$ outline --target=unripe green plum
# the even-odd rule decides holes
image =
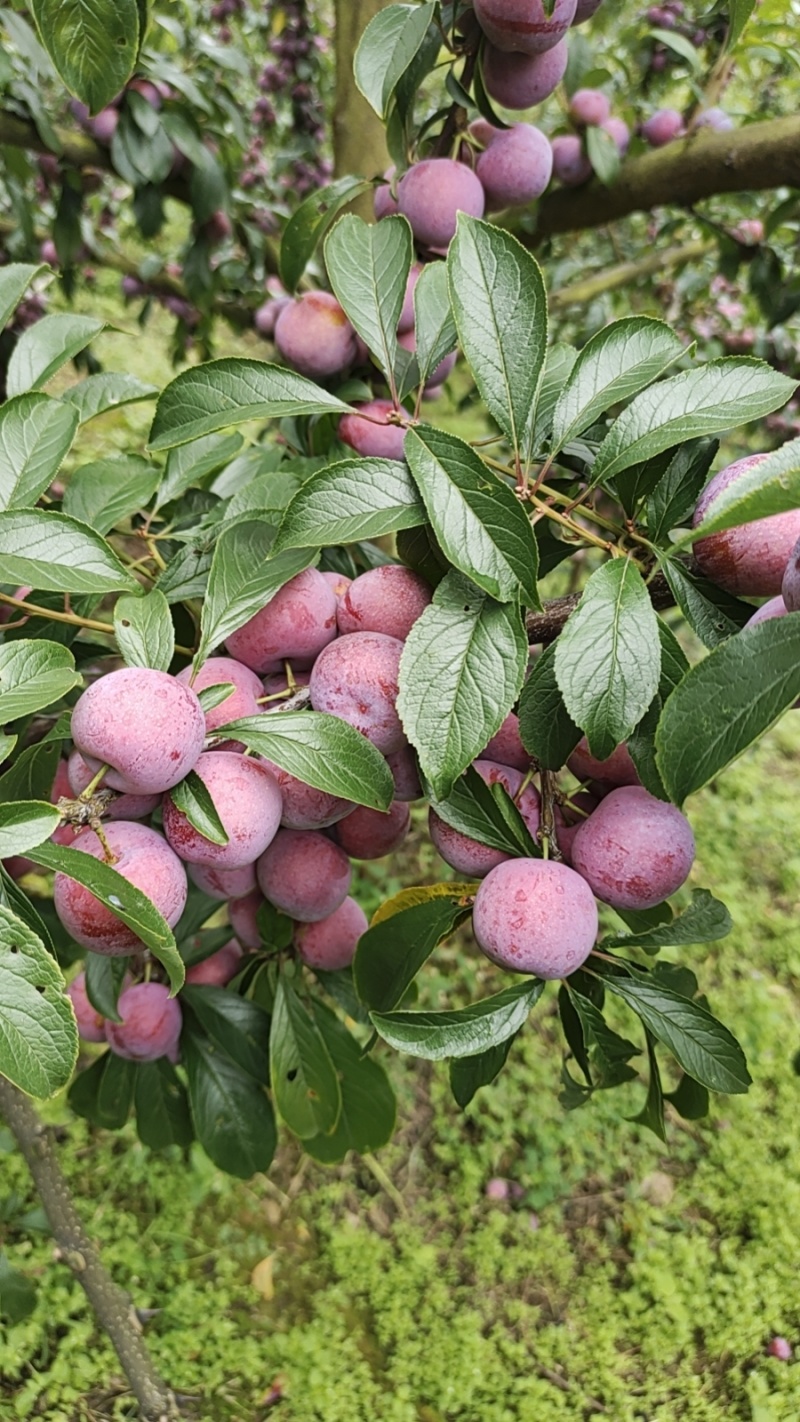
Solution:
[[[259,698],[263,695],[262,685],[258,676],[247,666],[231,657],[213,656],[206,660],[192,680],[194,671],[190,665],[177,673],[177,680],[192,688],[196,693],[218,684],[229,683],[234,689],[223,702],[205,712],[206,732],[211,735],[219,727],[230,721],[260,714]]]
[[[501,864],[492,870],[478,890],[473,911],[473,929],[478,946],[493,962],[510,971],[531,974],[547,980],[565,978],[583,965],[594,947],[598,930],[597,908],[589,885],[575,871],[561,863],[536,859],[516,858]]]
[[[71,734],[75,746],[94,772],[104,763],[110,766],[105,778],[109,788],[132,794],[159,794],[173,787],[190,772],[202,752],[205,735],[205,718],[196,693],[173,677],[158,670],[127,666],[111,672],[95,681],[80,697],[72,713]]]
[[[541,53],[553,47],[563,39],[575,17],[578,0],[555,0],[553,5],[546,8],[542,0],[474,0],[475,14],[482,29],[491,43],[504,52]]]
[[[562,39],[548,51],[536,54],[507,53],[487,43],[482,53],[482,73],[485,88],[490,97],[507,109],[521,110],[530,108],[541,103],[552,94],[564,77],[568,60],[568,48],[566,39]]]
[[[72,1004],[80,1037],[86,1042],[97,1043],[106,1041],[106,1020],[93,1006],[88,997],[85,982],[85,972],[80,972],[69,984],[67,992]]]
[[[161,804],[161,794],[147,795],[118,794],[116,798],[108,804],[103,817],[113,820],[138,820],[147,818]],[[73,750],[68,760],[68,787],[59,792],[65,796],[79,797],[95,777],[95,773],[86,762],[78,750]],[[104,777],[97,788],[101,790],[107,788],[107,778]],[[71,843],[71,839],[59,841]]]
[[[344,635],[361,632],[377,632],[404,641],[415,623],[432,601],[432,590],[420,575],[399,564],[386,564],[370,570],[358,576],[351,584],[340,603],[337,613],[339,632]]]
[[[407,803],[395,800],[386,813],[364,807],[358,807],[333,827],[331,835],[346,854],[352,858],[360,860],[377,860],[395,851],[405,841],[410,825],[410,813]]]
[[[352,872],[347,855],[325,835],[312,831],[281,830],[259,860],[256,869],[259,886],[265,896],[276,908],[300,922],[315,922],[329,916],[346,898],[350,887]]]
[[[416,163],[404,174],[398,186],[398,210],[410,223],[415,239],[424,246],[435,249],[446,249],[456,232],[458,211],[481,219],[485,209],[485,196],[481,183],[469,167],[450,158],[430,158]]]
[[[369,739],[385,756],[398,751],[406,744],[406,737],[396,707],[400,661],[404,646],[400,640],[379,633],[363,632],[340,637],[323,650],[314,665],[311,677],[311,697],[313,709],[340,717]]]
[[[446,862],[459,873],[471,878],[482,878],[498,865],[509,859],[509,854],[485,845],[450,826],[431,808],[429,812],[429,835],[437,851]],[[540,804],[538,792],[531,783],[520,795],[524,777],[522,773],[509,766],[495,763],[485,759],[474,761],[473,768],[488,785],[499,783],[514,800],[530,832],[535,837],[539,828]]]
[[[235,939],[231,941],[202,961],[188,968],[186,972],[186,984],[226,987],[239,970],[241,959],[243,955],[241,946]]]
[[[294,577],[279,590],[261,610],[227,639],[225,645],[230,654],[253,670],[263,674],[280,672],[286,660],[301,667],[310,667],[322,649],[336,637],[336,596],[317,569],[309,568]]]
[[[575,869],[588,882],[597,898],[615,908],[637,910],[654,907],[677,891],[688,877],[695,855],[694,837],[688,821],[677,807],[657,799],[642,788],[629,786],[613,790],[579,828],[572,845],[572,862]]]
[[[255,865],[253,863],[236,869],[226,869],[195,864],[187,864],[187,872],[190,880],[209,897],[221,902],[244,897],[254,891],[256,887]]]
[[[525,205],[537,199],[546,189],[551,179],[553,167],[553,153],[549,140],[541,131],[531,124],[517,124],[497,137],[478,158],[476,171],[485,191],[487,209],[496,211],[512,206]]]
[[[266,759],[261,760],[273,776],[280,789],[282,798],[281,827],[294,830],[318,830],[334,824],[349,814],[355,807],[353,802],[312,787]]]
[[[608,98],[601,91],[589,88],[577,90],[571,97],[569,105],[569,114],[574,123],[583,126],[600,126],[610,118],[610,106]]]
[[[398,413],[403,416],[404,412],[396,412],[392,400],[378,399],[354,406],[359,414],[346,414],[340,419],[339,436],[341,440],[355,450],[360,456],[386,458],[402,461],[404,457],[404,441],[409,422],[406,415],[403,423],[389,422],[389,417]]]
[[[352,963],[359,940],[368,927],[368,921],[359,904],[349,896],[331,915],[321,921],[310,923],[299,923],[295,931],[295,944],[303,962],[313,969],[328,971],[340,971]]]
[[[553,176],[565,186],[572,187],[581,185],[590,179],[593,171],[589,159],[584,151],[581,139],[574,134],[557,136],[551,140],[553,167]]]
[[[716,585],[737,596],[774,596],[780,593],[787,563],[800,536],[800,509],[795,509],[709,535],[694,543],[694,556],[701,571]],[[737,461],[715,474],[702,493],[693,518],[693,527],[697,528],[708,515],[713,514],[716,497],[743,476],[754,471],[769,455],[760,452]]]
[[[782,580],[782,598],[787,612],[800,611],[800,536],[790,554]]]
[[[264,765],[256,759],[236,753],[215,751],[202,754],[195,767],[195,772],[206,786],[228,837],[227,844],[215,843],[202,834],[176,806],[170,794],[163,801],[163,826],[167,840],[182,860],[210,867],[235,870],[254,863],[278,833],[282,811],[281,793],[277,783]]]
[[[282,359],[300,373],[312,379],[323,380],[342,374],[356,359],[357,349],[355,333],[344,311],[334,296],[322,291],[314,291],[305,293],[283,308],[277,318],[274,333],[275,344]]]
[[[185,907],[188,889],[185,868],[166,840],[156,831],[138,822],[117,821],[104,825],[104,833],[115,860],[113,868],[148,897],[172,928],[176,925]],[[92,951],[111,956],[125,956],[144,949],[142,939],[86,888],[62,873],[56,873],[54,883],[54,903],[59,919],[76,943]],[[71,848],[101,861],[105,858],[104,846],[94,831],[87,827],[78,834]]]
[[[161,983],[145,982],[133,986],[121,993],[118,1002],[119,1023],[107,1020],[106,1035],[110,1048],[117,1055],[134,1062],[150,1062],[165,1056],[172,1057],[177,1049],[182,1026],[181,1008],[177,1000],[170,997],[168,988]]]
[[[228,918],[235,936],[245,949],[256,950],[262,946],[261,936],[257,921],[257,915],[264,902],[262,893],[257,888],[245,896],[230,901],[228,907]]]

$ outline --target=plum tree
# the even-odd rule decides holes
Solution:
[[[738,596],[774,596],[780,593],[785,572],[794,546],[800,537],[800,509],[794,509],[698,539],[694,545],[694,555],[700,568],[713,583]],[[762,464],[766,455],[754,454],[725,467],[712,478],[699,499],[693,518],[693,527],[697,528],[713,511],[717,496]]]
[[[566,977],[581,967],[594,947],[598,929],[597,909],[591,889],[583,877],[568,866],[550,861],[520,858],[500,864],[491,870],[479,888],[473,909],[473,929],[478,946],[493,962],[511,971],[534,974],[544,979],[556,979]]]
[[[300,922],[315,922],[327,917],[337,909],[347,896],[350,888],[352,871],[346,853],[322,833],[282,829],[258,861],[256,870],[259,887],[264,895],[275,907]]]
[[[363,573],[351,583],[340,602],[337,613],[337,623],[340,634],[375,632],[403,641],[431,601],[431,589],[422,577],[408,569],[396,564],[386,564]]]
[[[241,628],[226,639],[226,647],[233,657],[260,674],[279,672],[285,660],[304,668],[311,666],[318,654],[336,635],[336,596],[322,575],[315,569],[309,568],[292,578]]]
[[[368,922],[363,910],[356,900],[348,896],[332,914],[318,921],[299,923],[295,930],[294,941],[301,959],[308,967],[332,972],[344,970],[352,963],[359,940],[367,929]]]
[[[93,771],[107,764],[105,780],[110,788],[133,794],[158,794],[172,788],[190,772],[202,751],[205,734],[205,718],[196,694],[176,679],[160,671],[138,667],[124,667],[97,680],[80,696],[72,715],[71,734],[75,746]]]
[[[424,246],[435,250],[446,249],[456,232],[457,214],[463,212],[478,218],[482,217],[485,209],[485,196],[483,188],[475,173],[466,165],[449,158],[432,158],[420,161],[407,170],[399,182],[397,192],[397,210],[409,220],[415,239]]]
[[[553,152],[547,137],[533,125],[519,123],[498,136],[478,158],[476,170],[486,195],[486,204],[489,211],[501,210],[507,207],[526,205],[541,196],[549,184],[553,168]]]
[[[348,722],[364,735],[385,755],[399,751],[406,743],[406,736],[396,707],[400,662],[404,644],[395,638],[376,632],[359,632],[340,637],[323,650],[313,667],[310,686],[312,707],[316,710],[335,715]]]
[[[150,1062],[166,1056],[173,1057],[177,1050],[182,1027],[182,1012],[177,999],[171,998],[165,985],[155,982],[143,982],[125,989],[120,995],[118,1003],[119,1022],[108,1020],[106,1024],[106,1035],[110,1049],[117,1055],[134,1062]]]
[[[253,864],[273,840],[280,826],[282,811],[282,798],[278,784],[264,764],[243,754],[223,752],[204,752],[196,763],[195,772],[209,793],[227,837],[227,843],[215,842],[197,828],[170,794],[163,801],[163,822],[166,838],[176,853],[186,862],[227,870],[237,870]]]
[[[382,858],[398,849],[406,838],[410,827],[410,811],[406,802],[395,799],[387,812],[378,811],[363,807],[357,808],[333,827],[331,835],[349,857],[361,860],[372,860]]]
[[[284,361],[303,375],[316,379],[327,379],[341,374],[356,359],[357,349],[355,333],[341,306],[333,296],[323,291],[305,293],[282,308],[277,317],[274,330],[275,345]]]
[[[657,799],[642,787],[626,786],[611,791],[578,830],[571,846],[572,865],[602,901],[620,909],[641,910],[653,907],[677,891],[687,879],[695,857],[694,837],[688,822],[677,807]]]
[[[188,887],[183,865],[163,836],[153,829],[138,822],[117,821],[106,826],[104,832],[105,844],[94,830],[87,827],[80,832],[73,844],[73,850],[104,861],[107,846],[114,858],[113,868],[126,880],[144,893],[158,909],[170,927],[174,927],[180,918],[186,902]],[[144,945],[138,935],[88,889],[64,873],[57,873],[54,882],[54,905],[60,920],[75,942],[94,952],[112,956],[128,955],[143,949]]]
[[[506,108],[514,110],[528,109],[541,103],[558,88],[566,71],[569,55],[567,41],[563,39],[550,49],[538,54],[512,53],[505,52],[488,43],[484,45],[481,62],[483,82],[490,97]]]
[[[577,0],[556,0],[546,7],[542,0],[475,0],[475,13],[479,23],[490,42],[502,51],[535,54],[551,49],[562,40],[576,17]]]

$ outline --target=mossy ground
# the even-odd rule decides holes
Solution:
[[[552,998],[545,999],[498,1082],[461,1114],[450,1098],[444,1068],[392,1063],[402,1111],[397,1140],[379,1156],[391,1193],[365,1161],[325,1171],[284,1145],[269,1178],[237,1183],[214,1169],[199,1150],[188,1158],[153,1156],[133,1135],[92,1132],[56,1102],[46,1114],[60,1125],[62,1162],[109,1266],[142,1309],[157,1310],[146,1330],[157,1364],[175,1388],[198,1399],[192,1415],[209,1422],[435,1422],[578,1422],[596,1415],[622,1422],[792,1422],[800,1418],[800,1367],[769,1359],[764,1348],[776,1332],[800,1346],[800,1142],[797,1129],[800,1082],[791,1065],[800,1044],[800,800],[800,717],[792,716],[690,806],[700,849],[694,879],[729,903],[736,927],[724,944],[685,951],[716,1011],[743,1040],[755,1081],[749,1096],[716,1101],[709,1121],[691,1125],[671,1118],[667,1146],[623,1119],[640,1109],[644,1089],[637,1083],[568,1115],[558,1103],[560,1056]],[[12,1264],[37,1280],[37,1309],[24,1323],[0,1333],[0,1417],[79,1422],[133,1416],[115,1359],[67,1270],[55,1261],[22,1161],[0,1133],[0,1234]],[[367,866],[360,877],[363,903],[437,872],[433,851],[419,836],[398,864]],[[439,953],[425,976],[425,999],[444,1002],[454,986],[490,981],[463,944]],[[512,1181],[518,1197],[500,1204],[486,1199],[486,1182],[495,1175]],[[284,1399],[267,1413],[265,1403],[277,1380]]]

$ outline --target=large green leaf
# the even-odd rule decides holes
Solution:
[[[666,923],[660,924],[636,934],[611,933],[602,940],[601,947],[605,950],[612,948],[634,948],[649,952],[668,946],[682,946],[717,941],[727,936],[732,926],[732,920],[726,906],[705,890],[694,890],[689,908]]]
[[[219,728],[216,734],[241,741],[253,752],[271,761],[285,771],[317,789],[371,808],[386,811],[394,797],[394,782],[384,758],[368,740],[347,723],[335,716],[311,711],[281,712],[235,721]]]
[[[102,1016],[115,1022],[122,1021],[118,1011],[118,1000],[130,968],[128,960],[123,957],[112,957],[88,951],[85,961],[85,985],[87,997],[92,1005]]]
[[[148,504],[160,481],[161,471],[158,467],[137,456],[120,456],[116,458],[98,460],[80,467],[70,474],[62,505],[63,512],[88,525],[102,536]]]
[[[269,1169],[277,1144],[275,1118],[266,1090],[243,1071],[198,1028],[190,1013],[187,1017],[181,1039],[181,1051],[187,1074],[192,1122],[197,1138],[214,1164],[227,1173],[243,1179]]]
[[[278,1111],[291,1130],[301,1139],[330,1134],[335,1128],[343,1105],[338,1076],[324,1039],[290,983],[283,976],[278,983],[270,1037],[270,1071],[273,1094]]]
[[[379,458],[362,458],[335,463],[320,470],[305,482],[289,503],[274,546],[275,552],[294,547],[314,547],[372,539],[403,529],[420,526],[426,522],[426,512],[406,465],[399,461]]]
[[[479,755],[512,708],[522,684],[528,654],[527,639],[518,607],[492,602],[462,575],[451,571],[437,588],[433,601],[411,629],[401,661],[398,708],[407,736],[419,753],[422,768],[438,799],[447,798],[458,775]]]
[[[729,1031],[701,1005],[650,978],[605,974],[602,979],[607,989],[624,1000],[639,1017],[655,1038],[668,1047],[684,1070],[700,1083],[715,1091],[733,1094],[746,1092],[751,1080],[741,1048]]]
[[[336,397],[302,376],[278,366],[243,357],[232,357],[217,360],[183,371],[165,388],[159,400],[150,436],[150,447],[156,451],[185,443],[200,436],[253,420],[272,419],[310,414],[345,413],[350,408]]]
[[[646,510],[649,537],[656,543],[663,542],[671,530],[684,524],[691,516],[719,447],[718,439],[700,439],[683,444],[676,452],[664,473],[647,499]]]
[[[379,223],[368,224],[354,214],[347,214],[336,223],[325,242],[325,264],[333,291],[355,330],[365,343],[391,384],[398,352],[397,329],[404,301],[413,254],[413,242],[410,226],[404,217],[392,216]]]
[[[435,14],[436,5],[429,3],[424,5],[408,4],[392,4],[380,11],[370,22],[360,39],[353,63],[355,84],[381,119],[386,116],[392,95],[403,75],[412,63],[424,41],[429,25]]]
[[[428,1060],[474,1056],[500,1044],[519,1031],[544,990],[544,983],[536,978],[507,988],[495,995],[461,1009],[441,1012],[411,1012],[371,1013],[371,1019],[378,1034],[397,1050]]]
[[[186,1148],[194,1138],[188,1099],[185,1087],[167,1058],[163,1057],[151,1063],[144,1063],[137,1066],[134,1083],[134,1094],[137,1132],[141,1141],[152,1150],[163,1150],[173,1145]]]
[[[396,1099],[388,1076],[380,1064],[364,1054],[362,1048],[331,1010],[322,1002],[315,1000],[313,1004],[314,1020],[340,1079],[342,1099],[341,1111],[334,1131],[328,1135],[320,1134],[303,1141],[305,1152],[323,1163],[332,1163],[342,1160],[350,1150],[363,1154],[376,1151],[390,1140],[394,1130],[396,1115]]]
[[[464,1110],[479,1089],[492,1083],[504,1066],[516,1036],[510,1036],[505,1041],[472,1056],[451,1059],[449,1071],[451,1092],[458,1105]]]
[[[204,435],[171,449],[168,456],[163,479],[159,487],[155,507],[157,511],[169,503],[176,501],[192,486],[200,486],[207,477],[224,468],[240,454],[244,445],[243,437],[237,433]]]
[[[77,413],[68,406],[43,394],[31,393],[8,401],[0,410],[0,509],[19,508],[35,505],[40,496],[53,481],[73,441],[78,425]]]
[[[414,288],[415,338],[415,357],[417,374],[420,382],[425,382],[445,357],[456,348],[458,337],[451,306],[447,267],[446,263],[429,263],[423,269]]]
[[[123,596],[117,600],[114,610],[114,628],[117,644],[127,666],[138,666],[168,672],[174,655],[175,633],[167,600],[161,590],[155,589],[141,597]]]
[[[452,827],[481,843],[516,857],[539,857],[541,852],[513,800],[501,783],[487,784],[472,765],[456,782],[449,797],[443,801],[433,799],[431,804],[437,815]]]
[[[4,724],[47,707],[60,700],[82,680],[80,674],[76,671],[72,652],[61,644],[37,639],[20,638],[0,645],[0,724]]]
[[[375,1011],[390,1011],[398,1005],[413,980],[439,942],[450,934],[465,914],[463,894],[455,887],[454,892],[445,896],[432,897],[403,909],[373,924],[359,939],[354,962],[354,981],[360,1000]]]
[[[47,739],[29,746],[18,755],[13,765],[5,770],[0,778],[0,805],[7,805],[19,801],[30,800],[49,801],[59,761],[61,749],[58,741]],[[2,674],[0,670],[0,685],[2,685]]]
[[[427,425],[413,426],[405,436],[404,450],[436,536],[451,563],[491,596],[504,603],[521,599],[531,608],[541,607],[537,586],[538,548],[529,519],[509,486],[489,470],[471,447],[456,436]]]
[[[40,801],[19,801],[0,805],[0,859],[23,854],[48,839],[60,822],[59,812],[52,804]]]
[[[44,264],[9,263],[0,270],[0,330],[5,327],[34,279],[40,274],[48,270]],[[8,14],[3,17],[7,22]]]
[[[555,661],[557,642],[543,648],[522,688],[519,705],[519,725],[521,738],[526,749],[545,769],[560,770],[581,738],[581,731],[569,715],[556,676]]]
[[[658,621],[641,575],[631,560],[619,558],[606,563],[589,578],[579,606],[569,619],[558,640],[555,658],[555,673],[569,716],[585,733],[593,756],[605,760],[638,724],[659,688],[660,648]]]
[[[133,1103],[135,1079],[138,1067],[132,1062],[109,1051],[98,1058],[75,1078],[68,1095],[69,1104],[73,1111],[100,1128],[119,1131],[126,1123]]]
[[[44,317],[26,330],[19,337],[9,360],[6,385],[9,398],[40,388],[66,363],[86,347],[94,337],[104,329],[106,323],[96,318],[69,313],[55,313]]]
[[[156,398],[158,394],[158,387],[143,382],[133,375],[123,372],[102,371],[89,376],[64,392],[61,399],[76,409],[80,423],[85,423],[113,408]]]
[[[690,439],[713,435],[756,419],[781,407],[790,399],[796,388],[796,382],[777,372],[764,362],[747,356],[720,359],[670,377],[641,392],[617,419],[600,447],[592,472],[592,482],[607,480],[638,463],[651,459],[666,449]]]
[[[267,604],[288,581],[317,560],[317,549],[288,549],[278,555],[273,554],[274,532],[273,527],[262,519],[249,519],[225,529],[218,539],[214,553],[201,618],[201,639],[196,661],[199,666],[214,648],[221,644]]]
[[[124,567],[108,544],[93,529],[64,514],[52,510],[27,509],[0,511],[0,565],[5,581],[29,585],[38,590],[75,593],[105,593],[115,591],[136,591],[140,585]]]
[[[757,0],[728,0],[729,22],[725,45],[726,50],[734,48],[738,42],[755,8]]]
[[[457,233],[450,246],[447,261],[452,307],[460,343],[488,409],[524,464],[529,459],[538,390],[545,359],[548,327],[547,302],[542,274],[533,256],[510,234],[490,224],[459,213]]]
[[[556,405],[553,420],[553,448],[556,452],[595,422],[598,417],[615,405],[629,399],[653,381],[685,353],[683,342],[665,323],[651,318],[635,316],[624,318],[601,330],[586,343],[572,368]]]
[[[726,488],[715,496],[701,525],[681,539],[676,548],[712,533],[800,507],[800,439],[794,439],[768,454],[757,464],[744,472]]]
[[[39,937],[5,906],[0,906],[0,1072],[27,1094],[41,1098],[51,1097],[66,1084],[72,1073],[78,1050],[77,1030],[71,1003],[66,995],[63,975]]]
[[[764,733],[800,697],[800,613],[760,623],[721,644],[700,663],[691,668],[665,704],[656,735],[658,768],[671,797],[678,803],[710,781]]]
[[[347,175],[320,189],[315,189],[296,209],[284,228],[280,252],[280,278],[287,291],[293,293],[315,251],[318,244],[342,208],[373,187],[369,180]]]
[[[187,1003],[209,1037],[243,1071],[262,1084],[267,1084],[269,1077],[269,1043],[270,1029],[269,1016],[259,1005],[223,988],[210,986],[186,985],[181,992],[181,1001]]]
[[[676,559],[665,561],[663,571],[676,603],[689,624],[706,647],[713,648],[740,630],[752,615],[753,609]]]
[[[30,0],[30,5],[44,46],[67,87],[95,113],[108,104],[123,89],[135,66],[140,44],[140,11],[136,0]]]

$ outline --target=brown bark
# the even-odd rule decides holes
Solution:
[[[334,170],[336,177],[352,174],[367,177],[377,177],[388,167],[389,161],[383,125],[357,88],[353,75],[353,60],[357,46],[369,21],[391,0],[335,0],[335,30],[336,86],[333,116]],[[352,206],[364,218],[372,217],[372,198],[367,193]]]
[[[555,641],[572,613],[577,607],[581,599],[581,592],[548,601],[541,613],[531,612],[527,618],[527,631],[529,643],[533,645],[542,644],[546,645]],[[651,600],[656,610],[663,610],[674,605],[674,598],[667,582],[663,575],[657,574],[649,585]]]

